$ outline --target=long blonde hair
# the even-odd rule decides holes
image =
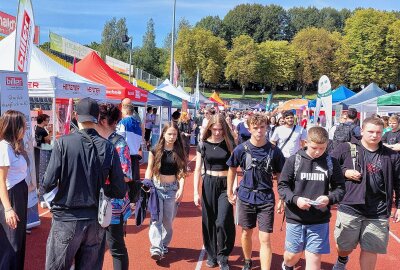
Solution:
[[[204,131],[203,135],[202,140],[205,141],[212,135],[211,129],[214,124],[219,124],[222,126],[223,132],[223,136],[228,148],[229,152],[232,152],[234,147],[234,138],[231,132],[231,130],[226,121],[224,116],[221,114],[217,114],[212,116],[207,125]]]

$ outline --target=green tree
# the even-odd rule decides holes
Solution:
[[[237,6],[232,10],[227,13],[223,20],[224,25],[226,26],[227,34],[226,40],[228,41],[228,44],[230,44],[232,39],[241,35],[247,35],[251,37],[258,42],[263,40],[257,40],[256,35],[257,29],[261,23],[261,15],[264,9],[263,5],[257,4],[242,4]]]
[[[154,28],[154,23],[153,19],[150,19],[147,24],[147,30],[143,37],[143,42],[142,46],[135,55],[134,60],[135,65],[140,68],[156,76],[161,76],[162,74],[159,68],[160,53],[156,46],[155,37],[156,39]]]
[[[233,39],[233,44],[232,48],[228,53],[226,59],[227,65],[225,71],[225,77],[229,80],[235,80],[239,83],[242,88],[242,97],[244,97],[246,88],[250,82],[257,82],[260,78],[259,74],[260,70],[260,55],[259,50],[257,45],[251,37],[246,35],[242,35],[238,37]]]
[[[400,81],[400,19],[398,19],[389,27],[387,37],[386,36],[387,43],[386,41],[387,46],[386,48],[387,58],[386,58],[388,69],[387,73],[387,77],[388,83],[393,83],[399,85]]]
[[[100,51],[101,49],[101,44],[98,43],[94,41],[93,40],[90,44],[86,45],[85,46],[97,51]]]
[[[102,38],[100,50],[101,56],[105,58],[106,55],[113,57],[122,61],[129,61],[129,51],[126,46],[122,41],[122,37],[128,33],[128,30],[126,24],[126,18],[122,18],[118,20],[115,17],[105,23],[102,34]]]
[[[321,19],[319,10],[315,7],[306,7],[308,8],[300,7],[294,7],[287,11],[289,19],[289,23],[287,36],[290,41],[300,30],[310,27],[317,27],[321,24],[320,21]]]
[[[256,31],[254,35],[255,40],[259,42],[270,40],[284,40],[287,38],[286,36],[288,24],[288,16],[286,10],[282,7],[277,5],[268,5],[263,8],[261,15],[261,23],[257,25]]]
[[[222,20],[217,16],[205,16],[207,17],[202,18],[195,26],[199,28],[203,28],[203,29],[211,31],[214,35],[223,38],[227,37],[226,36],[226,32],[225,27]]]
[[[346,74],[341,74],[341,77],[348,78],[349,82],[354,86],[362,85],[366,85],[373,81],[381,85],[390,83],[394,76],[390,71],[393,67],[391,61],[393,60],[388,61],[388,35],[390,27],[396,20],[395,14],[391,13],[369,9],[362,9],[356,11],[353,16],[348,19],[344,30],[343,45],[337,53],[338,60],[336,64],[340,65],[342,63],[347,67]]]
[[[177,40],[175,54],[175,59],[177,63],[184,72],[187,77],[190,78],[193,86],[195,77],[198,69],[204,82],[215,83],[219,82],[223,73],[224,64],[224,60],[226,56],[226,42],[222,39],[213,35],[212,32],[201,28],[195,28],[191,29],[187,28],[183,28],[180,32]]]
[[[337,32],[331,33],[324,29],[314,28],[306,28],[297,33],[292,42],[294,50],[298,57],[297,80],[303,84],[303,94],[305,94],[305,86],[310,84],[318,80],[324,74],[332,78],[332,75],[335,71],[335,54],[341,42],[341,35]]]
[[[324,8],[319,11],[320,15],[319,25],[318,26],[319,28],[323,28],[331,32],[335,31],[342,32],[343,32],[345,19],[346,20],[351,14],[350,10],[345,9],[341,9],[343,10],[339,11],[333,8],[327,7],[328,8]]]
[[[262,61],[261,66],[261,78],[264,83],[270,86],[273,92],[275,91],[277,86],[288,84],[293,81],[295,77],[296,61],[296,56],[292,48],[287,41],[267,41],[260,44],[259,48]]]

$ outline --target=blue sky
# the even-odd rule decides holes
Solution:
[[[172,20],[173,0],[53,0],[32,0],[34,8],[36,23],[41,26],[41,43],[48,41],[49,30],[79,43],[86,44],[92,41],[100,42],[102,29],[105,23],[113,17],[119,18],[126,17],[129,34],[134,36],[134,46],[141,46],[143,35],[146,30],[146,24],[151,17],[155,23],[156,39],[158,46],[162,46],[165,38],[172,28]],[[335,0],[331,1],[323,0],[289,0],[283,1],[255,0],[251,1],[243,0],[177,0],[176,13],[177,23],[181,18],[185,18],[193,25],[204,17],[210,15],[214,16],[218,15],[222,20],[226,13],[237,5],[243,3],[276,4],[280,5],[287,9],[296,6],[314,6],[318,8],[331,7],[338,9],[344,8],[353,9],[357,7],[369,7],[386,10],[400,10],[400,0]],[[14,16],[17,11],[17,0],[0,0],[0,10]]]

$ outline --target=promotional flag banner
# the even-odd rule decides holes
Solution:
[[[332,91],[331,84],[329,78],[325,75],[323,75],[319,80],[318,86],[318,90],[317,101],[314,119],[314,123],[316,123],[318,118],[321,106],[321,104],[324,106],[326,119],[326,127],[328,131],[332,126]]]
[[[272,92],[272,90],[268,97],[266,103],[266,111],[270,111],[271,104],[273,95]]]
[[[195,100],[196,109],[197,111],[200,107],[200,98],[199,81],[199,77],[200,77],[199,73],[199,69],[198,68],[197,73],[196,85]]]
[[[33,44],[35,28],[33,9],[32,5],[31,0],[19,0],[16,31],[14,66],[14,71],[25,72],[29,72],[29,67],[31,56],[31,52]]]
[[[179,74],[179,70],[176,62],[174,60],[174,83],[173,81],[174,86],[178,86]]]
[[[34,159],[33,140],[33,135],[30,131],[32,130],[31,126],[30,105],[28,90],[27,73],[16,72],[12,71],[0,71],[0,94],[1,106],[0,108],[1,114],[10,109],[20,111],[25,115],[27,127],[24,139],[24,146],[29,159],[28,173],[25,180],[28,186],[28,201],[27,228],[34,227],[40,225],[39,217],[37,208],[38,200],[36,190],[37,186],[36,181],[36,175]]]

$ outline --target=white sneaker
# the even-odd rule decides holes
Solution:
[[[346,270],[346,267],[345,267],[347,263],[343,264],[345,263],[340,262],[337,260],[332,269],[333,270]]]

